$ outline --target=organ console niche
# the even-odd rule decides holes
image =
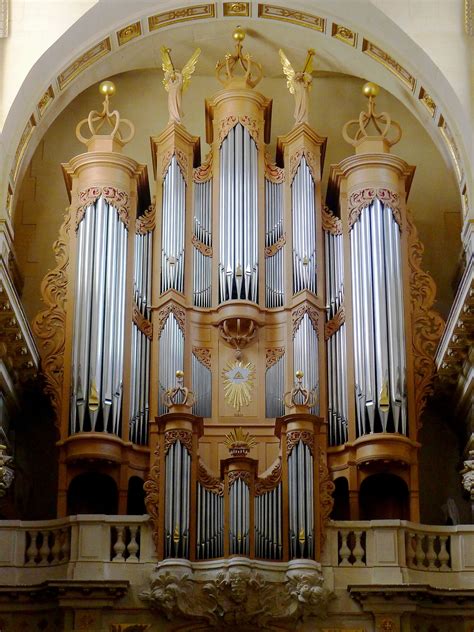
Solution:
[[[183,85],[188,82],[200,55],[197,50],[182,71],[174,69],[170,49],[162,48],[170,118],[165,130],[151,139],[154,176],[152,205],[149,197],[146,169],[121,152],[133,133],[133,125],[109,109],[110,83],[102,84],[105,107],[78,124],[77,135],[89,150],[63,166],[72,203],[62,231],[68,266],[58,254],[58,270],[67,275],[67,301],[37,317],[36,332],[54,331],[55,352],[46,351],[45,368],[64,358],[64,375],[45,370],[49,390],[55,397],[60,428],[59,513],[64,515],[75,479],[94,470],[115,480],[120,514],[128,511],[131,477],[142,479],[159,558],[210,559],[235,555],[266,560],[321,559],[326,521],[347,505],[346,517],[403,517],[418,520],[417,427],[430,378],[431,360],[417,341],[419,317],[434,323],[436,318],[413,290],[418,262],[410,254],[418,242],[405,204],[415,169],[389,152],[402,133],[388,114],[375,112],[376,86],[367,83],[368,110],[344,127],[343,135],[356,153],[330,168],[327,206],[321,200],[321,182],[326,143],[308,123],[312,50],[301,72],[295,72],[283,51],[279,51],[289,88],[295,98],[295,122],[286,135],[278,138],[275,162],[267,151],[273,102],[255,89],[263,75],[262,67],[243,49],[244,31],[234,31],[235,49],[216,64],[220,90],[205,102],[207,154],[201,161],[200,139],[190,134],[181,121]],[[407,492],[387,506],[387,516],[370,516],[370,482],[396,480]],[[44,281],[45,296],[51,296],[54,275]],[[55,323],[64,322],[64,349]],[[91,137],[82,136],[87,123]]]

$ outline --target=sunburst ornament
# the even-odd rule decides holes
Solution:
[[[240,414],[241,408],[248,405],[252,399],[251,395],[254,387],[256,365],[250,362],[245,363],[240,360],[233,360],[228,362],[222,372],[225,399],[229,405],[236,409],[238,414]]]

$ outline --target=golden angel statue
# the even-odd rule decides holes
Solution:
[[[309,49],[304,68],[300,71],[295,71],[282,49],[280,49],[279,54],[284,73],[287,79],[287,86],[290,92],[295,98],[295,108],[294,112],[295,126],[301,123],[307,123],[309,115],[309,93],[312,82],[312,76],[311,74],[313,70],[312,59],[315,54],[315,50]]]
[[[201,52],[200,48],[196,49],[181,71],[175,69],[170,54],[171,49],[161,46],[162,68],[164,73],[163,84],[168,93],[168,97],[169,123],[173,122],[180,123],[183,116],[182,105],[182,94],[186,89],[189,84],[190,78],[194,71],[197,60]]]

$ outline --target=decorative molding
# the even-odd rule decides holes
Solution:
[[[224,484],[222,480],[210,474],[203,462],[199,458],[198,465],[197,481],[206,489],[218,495],[219,496],[223,496],[224,492]]]
[[[210,348],[193,346],[192,351],[193,354],[200,363],[207,368],[211,369],[212,352]]]
[[[150,468],[148,478],[145,482],[143,487],[145,492],[145,506],[153,526],[152,536],[156,549],[158,549],[160,537],[160,531],[159,510],[158,512],[160,494],[162,494],[162,491],[160,483],[160,448],[157,444],[153,454],[154,458]]]
[[[12,169],[10,173],[10,177],[12,185],[16,183],[17,178],[19,170],[20,164],[24,155],[29,142],[34,131],[36,126],[36,121],[34,115],[31,115],[23,131],[14,156]]]
[[[270,246],[265,247],[264,252],[266,258],[271,257],[275,255],[279,250],[281,250],[286,243],[286,233],[284,233],[279,239]]]
[[[225,435],[225,439],[224,443],[232,457],[240,457],[247,456],[251,449],[257,445],[256,438],[247,431],[244,431],[242,427],[238,427],[232,429],[229,433]]]
[[[250,16],[250,2],[223,2],[223,13],[224,17],[246,17]]]
[[[88,50],[68,66],[63,72],[58,75],[57,79],[58,85],[61,91],[65,89],[73,80],[87,68],[111,51],[111,44],[110,37],[107,37]]]
[[[392,57],[386,52],[368,40],[363,38],[362,51],[376,61],[380,63],[391,72],[413,92],[416,84],[416,78]]]
[[[192,432],[188,430],[178,429],[174,429],[165,431],[164,436],[164,448],[165,454],[167,454],[171,446],[179,440],[183,446],[185,446],[190,455],[192,452]]]
[[[455,141],[454,136],[451,130],[443,116],[441,115],[438,122],[438,126],[442,136],[452,157],[455,167],[459,183],[463,182],[464,176],[464,172],[462,166],[462,159],[459,150]]]
[[[258,477],[255,482],[254,493],[255,496],[259,496],[276,488],[279,483],[280,483],[282,475],[282,467],[281,458],[279,457],[271,469],[268,475],[263,477]]]
[[[50,85],[44,93],[40,100],[38,101],[37,106],[39,118],[42,118],[44,114],[48,108],[51,104],[55,97],[53,87]]]
[[[474,36],[474,0],[464,0],[465,14],[465,31],[468,36]]]
[[[304,157],[309,168],[313,179],[316,183],[317,179],[317,174],[318,170],[316,160],[313,152],[307,149],[300,149],[290,156],[289,173],[289,179],[291,184],[298,169],[300,163],[303,157]]]
[[[335,489],[335,485],[331,478],[327,464],[327,453],[320,449],[319,454],[318,470],[319,476],[319,503],[320,517],[321,539],[321,544],[323,544],[325,539],[325,529],[330,519],[330,515],[334,505],[334,500],[333,493]]]
[[[327,206],[323,206],[322,211],[322,225],[323,229],[327,231],[334,235],[342,235],[342,221],[337,217],[334,214]]]
[[[228,361],[221,374],[223,382],[224,398],[227,403],[237,411],[237,415],[241,415],[241,408],[249,405],[252,400],[252,393],[254,389],[256,374],[256,366],[251,362],[244,362],[241,360],[236,359]]]
[[[266,349],[266,370],[267,370],[274,365],[285,355],[285,349],[284,345],[279,347],[269,348]]]
[[[141,25],[140,20],[123,28],[116,32],[117,39],[119,46],[121,46],[138,37],[142,35]]]
[[[46,382],[44,390],[51,400],[55,416],[55,422],[59,427],[62,407],[62,393],[64,369],[66,308],[66,302],[68,278],[67,272],[69,264],[68,235],[71,222],[71,212],[69,209],[59,231],[59,236],[52,246],[56,262],[56,267],[47,273],[41,284],[41,294],[47,309],[41,311],[35,318],[32,324],[33,331],[38,338],[42,353],[42,371]]]
[[[213,160],[212,149],[206,156],[205,160],[200,166],[193,169],[193,182],[198,183],[206,182],[212,179],[212,168]]]
[[[173,157],[176,156],[177,162],[180,168],[183,178],[187,181],[188,171],[188,159],[185,153],[181,149],[177,148],[173,148],[166,153],[162,158],[161,167],[161,172],[162,178],[164,178]]]
[[[9,33],[8,28],[8,0],[0,0],[0,38],[4,38],[8,37]]]
[[[126,192],[111,186],[106,186],[102,187],[94,186],[79,192],[76,216],[75,230],[77,230],[85,214],[86,208],[94,204],[102,196],[108,204],[116,209],[120,219],[128,230],[129,224],[129,218],[130,212],[129,201],[129,197]]]
[[[332,28],[332,37],[341,41],[355,48],[357,45],[358,36],[357,32],[353,31],[349,28],[345,26],[339,24],[333,23]]]
[[[431,276],[421,269],[421,264],[424,247],[419,239],[418,234],[410,213],[407,211],[408,244],[412,332],[412,344],[414,360],[415,400],[415,409],[417,428],[421,427],[421,416],[426,405],[427,398],[433,391],[433,380],[435,373],[435,364],[434,360],[436,349],[444,329],[445,323],[439,314],[431,309],[434,303],[436,294],[436,286]]]
[[[148,339],[153,340],[153,326],[151,322],[143,316],[136,305],[133,306],[132,321],[137,327]]]
[[[143,214],[136,219],[135,230],[136,234],[143,235],[154,230],[156,223],[156,212],[155,203],[154,203],[148,207],[148,208]]]
[[[341,305],[336,313],[333,318],[328,321],[325,325],[325,339],[326,341],[339,330],[342,325],[345,321],[345,314],[344,305]]]
[[[232,470],[227,474],[229,489],[237,480],[241,479],[247,486],[250,486],[251,480],[251,473],[246,470]]]
[[[309,449],[311,454],[313,455],[314,445],[314,436],[313,432],[305,430],[294,430],[286,433],[286,441],[287,456],[288,458],[294,448],[301,440]]]
[[[208,257],[212,257],[213,255],[213,250],[212,246],[207,245],[202,242],[194,235],[193,235],[191,240],[194,247],[204,256]]]
[[[468,459],[464,460],[463,465],[464,466],[460,473],[461,473],[462,477],[462,484],[465,491],[469,493],[471,503],[474,502],[474,450],[470,450],[468,455]]]
[[[292,334],[293,338],[294,338],[301,322],[306,313],[310,319],[313,326],[319,338],[320,332],[320,322],[321,316],[317,309],[313,306],[307,303],[304,303],[292,311]]]
[[[271,19],[283,21],[313,29],[322,33],[324,33],[326,29],[326,20],[319,16],[296,10],[279,6],[267,4],[258,4],[258,16],[261,18]]]
[[[178,325],[184,337],[185,337],[185,331],[186,313],[184,309],[179,305],[172,301],[158,311],[158,338],[160,337],[166,322],[168,316],[172,313],[176,319]]]
[[[265,178],[269,181],[276,184],[282,184],[285,180],[285,169],[279,167],[272,161],[269,153],[265,151]]]
[[[240,123],[246,128],[258,147],[260,143],[259,134],[259,126],[257,120],[252,118],[247,115],[236,116],[234,115],[229,115],[219,122],[218,130],[219,148],[233,127]]]
[[[173,24],[190,20],[211,18],[215,17],[215,7],[213,3],[197,5],[188,7],[184,7],[173,10],[160,13],[148,17],[148,23],[150,32]]]
[[[433,118],[435,115],[437,106],[436,104],[428,92],[421,86],[418,98],[423,104],[431,115]]]
[[[353,228],[354,223],[358,220],[363,209],[371,204],[376,198],[390,207],[392,211],[394,219],[401,229],[401,200],[398,193],[385,188],[379,188],[369,187],[354,191],[350,194],[347,208],[348,216],[349,230]]]

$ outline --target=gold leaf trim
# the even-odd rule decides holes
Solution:
[[[363,39],[362,51],[376,61],[380,63],[391,72],[408,87],[413,93],[416,83],[416,78],[392,57],[386,52],[368,40]]]
[[[193,169],[193,182],[198,183],[206,182],[212,179],[212,164],[213,160],[212,151],[210,151],[207,155],[204,162],[200,166]]]
[[[326,29],[326,20],[319,16],[288,8],[269,4],[258,4],[258,16],[261,18],[278,20],[287,22],[313,29],[322,33],[324,33]]]
[[[174,10],[168,11],[153,15],[148,18],[149,30],[152,31],[180,22],[191,20],[210,18],[215,17],[215,11],[214,4],[202,4],[189,7],[178,8]]]
[[[153,335],[153,326],[151,322],[143,316],[135,304],[133,308],[132,321],[144,335],[152,341]]]
[[[213,255],[213,251],[212,246],[209,246],[200,241],[194,234],[192,237],[192,243],[195,248],[204,256],[208,257],[212,257]]]
[[[349,230],[353,227],[354,223],[358,220],[363,209],[372,203],[376,198],[390,207],[392,211],[393,217],[401,229],[401,200],[398,193],[385,188],[380,188],[368,187],[352,192],[349,198],[348,205],[348,216]]]
[[[423,104],[431,115],[433,118],[437,107],[435,102],[427,91],[422,87],[419,94],[419,99]]]
[[[246,17],[250,15],[250,7],[248,2],[223,2],[223,15],[226,17]]]
[[[340,219],[334,215],[332,211],[326,206],[323,206],[322,211],[322,225],[323,229],[327,231],[334,235],[342,235],[342,223]]]
[[[279,250],[281,250],[286,243],[286,234],[283,234],[275,243],[270,246],[265,247],[264,252],[266,258],[271,257],[275,255]]]
[[[47,109],[53,101],[55,96],[52,86],[50,85],[41,98],[37,104],[38,113],[40,118],[42,118]]]
[[[58,75],[57,79],[60,90],[62,90],[72,81],[87,68],[105,55],[111,51],[111,42],[109,36],[91,48],[69,65],[63,72]]]
[[[11,181],[13,185],[16,182],[21,162],[24,155],[29,142],[34,131],[36,126],[36,121],[34,115],[31,115],[23,131],[14,156],[13,165],[10,175]]]
[[[116,32],[118,44],[121,46],[138,37],[142,34],[140,21],[137,21],[123,28]]]
[[[224,492],[224,483],[218,478],[210,474],[203,462],[200,459],[198,463],[198,468],[197,479],[201,486],[219,496],[223,496]]]
[[[332,319],[328,321],[325,325],[325,338],[326,342],[334,333],[339,330],[342,325],[345,321],[345,312],[344,307],[342,304]]]
[[[56,267],[46,274],[41,284],[41,292],[43,300],[47,307],[36,316],[32,325],[33,331],[39,339],[39,345],[42,352],[42,369],[46,384],[44,390],[51,400],[55,416],[55,422],[59,427],[61,418],[62,402],[62,393],[64,369],[66,307],[67,286],[68,280],[67,273],[69,262],[68,237],[72,212],[69,209],[60,228],[58,238],[53,245]]]
[[[353,47],[356,47],[357,45],[358,34],[347,27],[339,24],[333,23],[332,30],[332,37],[344,43]]]
[[[266,348],[266,370],[267,370],[274,365],[284,356],[285,352],[285,347],[281,346],[282,347]]]
[[[210,370],[211,368],[212,353],[210,348],[201,347],[193,346],[192,351],[193,354],[200,363],[204,366]]]
[[[276,462],[272,468],[269,474],[265,477],[258,477],[255,483],[254,495],[257,496],[263,495],[265,493],[271,491],[277,487],[281,480],[282,474],[282,469],[281,458],[278,458]]]
[[[464,172],[462,166],[462,161],[460,153],[455,141],[453,134],[451,130],[443,116],[440,116],[438,124],[441,134],[445,142],[453,160],[456,172],[457,177],[460,183],[464,180]]]
[[[129,196],[125,191],[109,186],[100,187],[96,186],[80,191],[78,198],[78,205],[76,213],[76,222],[75,229],[77,230],[85,214],[87,207],[95,204],[98,199],[103,196],[106,202],[117,210],[118,216],[128,230],[129,224]]]
[[[166,306],[159,310],[158,315],[158,338],[160,337],[166,322],[168,316],[172,313],[176,319],[178,325],[184,337],[185,337],[185,330],[186,312],[181,306],[173,302],[169,302]]]

